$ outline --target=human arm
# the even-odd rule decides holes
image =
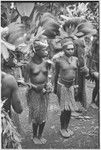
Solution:
[[[19,89],[16,81],[14,77],[12,77],[11,79],[12,85],[11,89],[12,87],[11,99],[11,103],[13,108],[16,113],[21,114],[23,110],[21,103],[21,99],[19,93]]]
[[[82,60],[78,59],[77,62],[78,67],[80,72],[84,74],[85,77],[88,77],[89,75],[89,69],[86,64],[86,61],[84,57],[81,57]]]
[[[57,83],[59,75],[60,70],[60,66],[58,61],[56,61],[55,63],[54,74],[55,72],[54,77],[54,93],[57,94]]]
[[[15,78],[11,75],[7,74],[3,72],[2,73],[2,77],[1,81],[2,85],[1,90],[2,88],[2,96],[3,96],[9,99],[9,103],[11,103],[12,106],[15,112],[20,114],[23,110],[21,103],[21,100],[19,96],[19,92],[18,85]],[[7,108],[9,104],[8,103],[6,107]]]
[[[91,78],[95,80],[98,80],[99,78],[99,59],[97,60],[96,58],[96,62],[92,57],[89,67],[89,73]]]
[[[99,80],[99,72],[96,71],[92,69],[90,69],[89,73],[91,78],[94,79]]]
[[[23,66],[23,75],[25,82],[27,82],[28,84],[30,77],[30,63],[29,63]]]

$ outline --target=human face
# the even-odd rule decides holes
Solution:
[[[37,49],[36,50],[37,55],[41,57],[46,57],[48,54],[48,44],[47,40],[45,36],[44,36],[40,38],[40,41],[38,41],[39,44]]]
[[[64,51],[66,55],[66,56],[70,56],[68,57],[73,56],[74,52],[74,48],[73,44],[68,44],[70,45],[66,45],[65,49],[64,47]]]
[[[47,47],[42,47],[40,51],[40,55],[43,57],[47,57],[48,53]]]
[[[47,47],[45,46],[40,46],[36,51],[36,52],[38,56],[44,58],[42,57],[47,57],[48,53]]]

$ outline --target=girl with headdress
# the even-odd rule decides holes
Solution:
[[[25,77],[26,82],[30,82],[31,88],[29,88],[27,94],[27,98],[29,109],[29,121],[32,122],[33,136],[33,142],[36,144],[44,144],[46,143],[46,139],[42,138],[43,129],[44,129],[46,121],[47,115],[48,101],[49,97],[49,93],[51,90],[50,84],[47,83],[49,83],[48,76],[49,70],[51,66],[51,61],[47,61],[49,60],[43,58],[46,58],[48,55],[48,48],[47,37],[49,37],[49,35],[53,37],[54,35],[54,25],[56,25],[55,21],[53,24],[53,18],[51,22],[51,18],[48,17],[48,21],[47,18],[47,14],[45,18],[45,13],[44,15],[44,19],[41,19],[41,24],[44,30],[44,31],[43,35],[39,36],[39,38],[35,40],[34,44],[33,42],[34,55],[31,60],[28,64],[26,68],[26,72]],[[45,24],[50,23],[47,25]],[[51,34],[51,35],[49,34],[50,32]],[[45,19],[47,20],[44,20]]]
[[[50,63],[46,60],[44,59],[47,55],[47,44],[41,42],[41,38],[39,41],[35,41],[34,46],[35,51],[34,55],[29,63],[27,64],[25,72],[25,81],[31,86],[28,88],[27,97],[27,101],[29,109],[29,120],[30,124],[32,121],[33,137],[33,142],[36,144],[45,144],[46,140],[47,139],[42,138],[42,135],[46,120],[47,114],[48,101],[49,93],[49,89],[47,85],[48,81],[48,71],[50,67]],[[43,41],[43,36],[42,39]]]
[[[54,60],[55,64],[55,80],[54,91],[57,95],[59,99],[59,101],[61,112],[60,119],[61,129],[60,131],[63,137],[68,137],[72,135],[73,133],[72,131],[68,129],[68,127],[70,120],[71,116],[71,112],[79,111],[75,101],[74,96],[74,90],[76,77],[76,73],[79,66],[80,72],[81,72],[86,76],[88,76],[89,72],[88,68],[86,66],[85,60],[82,54],[82,50],[81,53],[79,51],[79,60],[78,58],[74,56],[75,46],[74,44],[75,42],[79,44],[81,41],[78,40],[82,37],[83,37],[89,33],[91,34],[92,32],[95,33],[95,31],[90,23],[87,22],[78,17],[79,18],[73,18],[67,19],[65,23],[63,25],[61,30],[60,31],[59,42],[61,42],[62,48],[64,52],[64,54],[58,58]]]

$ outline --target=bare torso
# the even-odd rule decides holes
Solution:
[[[63,57],[59,60],[60,72],[60,78],[63,80],[70,81],[68,80],[73,80],[75,78],[77,67],[77,58],[76,57],[72,57],[68,60],[69,59],[65,59],[65,57]]]
[[[43,62],[39,64],[32,62],[30,64],[30,77],[29,75],[31,83],[36,84],[43,84],[47,81],[48,69],[47,62],[45,61],[41,61]]]

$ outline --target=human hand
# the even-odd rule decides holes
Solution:
[[[94,72],[93,74],[96,79],[99,79],[99,73],[98,72]]]
[[[38,85],[35,90],[38,92],[43,90],[44,86],[45,85]]]
[[[86,76],[89,74],[89,69],[85,66],[81,68],[80,67],[80,72],[84,73]]]

